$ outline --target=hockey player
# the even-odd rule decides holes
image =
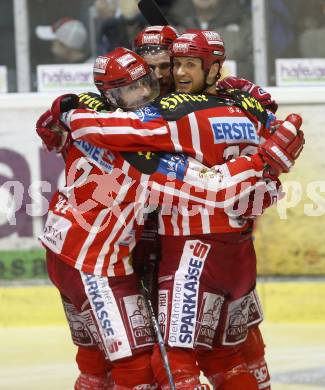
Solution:
[[[150,26],[138,33],[134,40],[134,51],[145,59],[145,60],[154,71],[160,85],[160,96],[170,93],[174,88],[173,78],[171,72],[171,64],[168,49],[172,42],[177,38],[178,34],[176,30],[171,26]]]
[[[216,81],[219,89],[238,89],[252,93],[263,106],[273,112],[277,110],[277,105],[267,92],[247,80],[230,77],[218,82],[225,57],[224,42],[216,31],[200,31],[190,30],[174,41],[170,48],[170,53],[173,64],[173,73],[176,89],[184,92],[200,92],[204,90],[214,94],[219,92],[214,89]],[[200,366],[215,385],[223,381],[230,381],[238,371],[233,370],[233,366],[246,363],[250,372],[257,373],[256,378],[260,389],[270,390],[270,378],[264,356],[264,343],[258,325],[248,327],[247,337],[235,347],[239,353],[230,353],[230,347],[224,350],[220,347],[215,349],[214,358],[211,353],[199,352],[198,357]],[[231,146],[227,146],[224,150],[225,161],[229,158],[229,150],[232,157],[252,153],[245,145],[231,143]],[[255,254],[253,250],[249,253],[242,252],[243,259],[248,256],[255,262]],[[219,365],[219,375],[216,369]],[[235,380],[240,380],[240,374]],[[243,358],[238,359],[238,354]],[[227,354],[231,357],[226,359]]]
[[[150,26],[141,31],[134,39],[134,50],[145,59],[153,70],[154,70],[160,84],[160,96],[173,91],[175,87],[171,70],[171,66],[170,54],[168,50],[178,36],[177,32],[170,26]],[[157,225],[156,218],[156,212],[149,215],[148,221],[145,225],[142,238],[136,247],[133,253],[133,262],[138,272],[142,275],[146,275],[147,284],[152,288],[155,286],[157,265],[159,258],[160,251],[157,252],[160,247],[159,242],[159,237],[155,229]],[[239,89],[247,92],[259,101],[263,106],[275,113],[277,105],[268,92],[258,86],[247,80],[230,76],[221,80],[216,82],[219,89]],[[246,356],[252,356],[252,352],[254,343],[248,341],[251,339],[259,342],[256,348],[259,352],[258,356],[264,356],[264,344],[260,333],[258,327],[249,328],[249,334],[247,342],[241,344],[242,349],[249,344],[249,354]],[[268,370],[264,358],[254,359],[249,358],[249,365],[253,372],[266,372],[265,376],[257,375],[261,386],[266,384],[269,379]],[[152,301],[156,307],[156,294],[152,294]],[[256,332],[258,333],[258,337],[249,335]],[[221,67],[220,74],[222,70],[222,63],[220,63]],[[192,87],[188,92],[193,92]],[[213,93],[218,92],[213,88]]]
[[[150,385],[153,379],[148,364],[152,334],[144,319],[139,322],[136,306],[140,295],[129,259],[130,252],[134,246],[139,232],[137,219],[142,217],[142,208],[133,206],[138,194],[132,186],[135,177],[139,183],[149,174],[159,183],[166,181],[166,173],[172,171],[177,177],[173,193],[178,195],[183,188],[180,178],[197,185],[200,181],[204,204],[214,207],[219,204],[223,207],[226,193],[223,189],[231,175],[232,185],[239,179],[253,185],[258,182],[263,168],[262,159],[256,155],[254,159],[240,158],[214,170],[208,170],[200,165],[186,159],[173,156],[146,161],[146,155],[124,155],[99,149],[85,142],[78,142],[69,147],[66,159],[67,186],[53,196],[46,225],[41,240],[48,249],[48,263],[49,275],[61,293],[75,343],[86,347],[101,348],[113,364],[112,374],[117,386],[133,387],[140,384]],[[106,86],[110,81],[115,88],[108,88],[105,93],[112,103],[128,108],[147,101],[154,96],[155,84],[145,63],[127,50],[117,51],[112,56],[100,57],[96,64],[99,85]],[[66,103],[64,97],[56,100],[51,111],[44,114],[38,122],[38,131],[43,137],[54,136],[46,132],[51,125],[60,124],[59,115]],[[142,123],[136,115],[116,112],[108,115],[117,124],[130,119],[133,125]],[[219,188],[216,199],[211,202],[202,186],[202,180],[215,191]],[[194,186],[186,192],[186,197],[195,202],[199,198]],[[147,179],[141,188],[139,201],[142,205],[148,197],[146,193]],[[148,128],[151,133],[161,133],[162,129],[159,122]],[[84,326],[74,333],[74,324],[78,322]],[[209,175],[209,179],[199,176],[202,170]],[[106,74],[108,69],[114,74],[115,79]],[[159,190],[171,190],[167,187],[160,186]],[[146,173],[139,172],[136,167],[141,170],[141,165]],[[128,377],[124,372],[133,372]],[[147,334],[144,340],[140,334]]]
[[[177,38],[178,34],[176,30],[171,26],[151,26],[145,28],[136,35],[133,44],[135,52],[143,57],[153,71],[158,80],[160,88],[159,96],[162,96],[172,91],[174,88],[173,78],[171,72],[171,64],[168,49],[172,42]],[[160,255],[160,244],[159,242],[157,212],[149,213],[141,238],[132,254],[133,265],[136,271],[145,281],[145,283],[151,293],[151,298],[154,309],[157,307],[157,278],[158,266]]]
[[[207,153],[203,153],[204,158],[193,145],[195,138],[190,139],[187,137],[181,140],[182,134],[178,133],[178,129],[173,122],[169,122],[169,128],[165,129],[167,134],[162,133],[158,135],[157,133],[148,131],[148,126],[162,124],[161,119],[161,112],[153,107],[152,109],[148,108],[139,111],[137,117],[129,114],[125,116],[121,116],[118,120],[110,114],[96,114],[79,110],[73,111],[66,118],[66,124],[72,127],[72,137],[84,136],[93,142],[103,145],[105,144],[112,148],[130,150],[135,147],[140,148],[139,142],[144,144],[153,142],[146,146],[146,150],[153,149],[159,149],[166,150],[172,147],[172,150],[184,150],[188,153],[199,157],[211,164],[212,161],[216,156],[207,150]],[[220,133],[220,129],[211,134],[211,124],[208,119],[212,111],[212,106],[216,105],[215,100],[212,105],[212,99],[202,94],[197,98],[186,95],[180,95],[174,94],[170,97],[161,99],[160,104],[160,108],[165,108],[164,114],[171,120],[180,115],[195,109],[200,110],[189,114],[190,118],[185,119],[181,123],[181,118],[176,124],[183,124],[182,132],[187,129],[192,130],[192,136],[194,133],[196,120],[200,120],[200,130],[205,127],[207,132],[200,139],[205,139],[205,143],[200,146],[208,147],[207,145],[211,144],[211,136],[218,137],[223,141],[225,134]],[[242,301],[250,302],[248,313],[253,310],[254,316],[246,317],[246,325],[253,322],[258,322],[260,319],[260,314],[255,294],[252,290],[254,286],[255,282],[255,263],[251,271],[247,273],[242,281],[243,285],[230,286],[229,275],[226,280],[227,288],[234,291],[227,293],[234,296],[230,301],[223,305],[224,311],[224,320],[228,319],[229,310],[237,309],[237,306],[241,307]],[[185,377],[191,377],[194,381],[198,374],[195,362],[195,355],[186,354],[188,365],[185,364],[187,371],[184,368],[184,361],[181,362],[183,378],[178,377],[180,373],[177,369],[177,365],[180,360],[177,356],[181,351],[176,345],[176,348],[172,348],[169,354],[171,357],[171,363],[176,374],[177,379],[181,379],[178,383],[182,387],[181,381]],[[202,215],[195,219],[193,215],[187,215],[186,218],[189,223],[189,228],[184,224],[165,222],[164,226],[166,230],[167,235],[171,232],[175,235],[175,229],[178,228],[178,234],[199,234],[203,241],[205,236],[201,236],[202,233]],[[240,232],[246,232],[249,224],[246,223],[242,226],[232,226],[229,218],[218,218],[207,215],[204,221],[208,222],[203,229],[212,233],[219,233],[218,229],[221,228],[229,232],[235,231]],[[104,70],[101,74],[97,74],[96,83],[103,94],[114,104],[118,102],[123,104],[125,97],[125,91],[120,88],[113,88],[109,83],[105,83]],[[235,118],[241,122],[239,118],[243,116],[243,112],[237,106],[245,107],[245,98],[241,101],[233,96],[229,102],[226,98],[222,103],[219,114],[213,111],[214,116],[224,119],[220,114]],[[252,250],[251,239],[248,231],[246,235],[241,235],[223,236],[224,239],[230,238],[229,244],[233,243],[232,247],[234,251],[234,244],[233,239],[237,242],[236,251],[228,255],[230,260],[236,262],[235,254],[237,251],[246,251],[250,254]],[[293,143],[293,155],[290,146],[287,151],[281,149],[286,153],[291,165],[294,158],[296,158],[302,146],[303,141],[300,132],[297,137],[290,138]],[[170,252],[167,243],[165,247],[170,259],[174,259],[174,262],[169,261],[168,264],[169,269],[167,271],[173,275],[177,274],[177,268],[179,264],[179,260],[183,258],[181,250],[179,254]],[[287,161],[286,162],[274,154],[269,162],[277,174],[288,170]],[[236,130],[230,130],[228,125],[228,136],[233,137],[232,131],[238,132],[239,127],[246,128],[246,146],[251,142],[257,146],[258,142],[257,138],[253,136],[252,129],[243,125],[236,125]],[[214,292],[209,291],[209,287],[205,292],[200,291],[197,304],[204,311],[202,299],[208,297],[212,300],[211,295],[217,295],[222,300],[223,294],[215,294],[217,288],[209,286]],[[259,147],[259,152],[256,156],[262,155],[268,160],[267,154],[271,151],[267,147],[274,141],[274,138],[278,135],[273,135],[265,145]],[[203,252],[207,252],[204,248],[210,249],[211,245],[220,245],[221,236],[213,236],[208,238],[213,244],[209,243],[205,244],[201,248]],[[165,279],[164,281],[167,286],[163,288],[163,291],[173,291],[173,283]],[[220,271],[222,271],[222,264],[225,260],[222,256],[228,256],[224,254],[221,256],[222,252],[217,251],[220,255],[220,259],[213,259],[216,263],[220,262]],[[292,123],[289,121],[277,132],[287,132],[286,127],[292,127]],[[164,383],[163,373],[161,369],[156,374],[160,383]],[[244,274],[240,269],[239,265],[244,266],[244,264],[236,264],[239,278]],[[212,346],[213,338],[210,331],[210,339],[205,341],[205,343],[210,343],[210,347]],[[126,137],[121,137],[119,129],[123,125],[123,134],[127,133]],[[211,252],[206,263],[211,263],[212,252]],[[247,113],[253,119],[253,112],[255,108]],[[245,332],[238,335],[240,341],[240,338],[245,338]],[[263,151],[266,144],[268,152],[265,156]],[[165,318],[171,315],[169,310],[165,313]],[[139,114],[145,122],[145,126],[141,123]],[[135,133],[132,128],[139,129],[139,134]],[[184,237],[182,237],[183,243],[179,247],[184,249]],[[173,112],[167,109],[173,104]],[[192,343],[195,331],[195,329],[192,329]],[[196,306],[196,314],[199,315],[200,311]],[[135,144],[129,149],[128,143]],[[169,344],[174,344],[170,337],[169,338]],[[156,140],[161,143],[158,145],[154,144]],[[182,100],[182,106],[176,103]],[[240,373],[240,370],[234,370],[234,373]],[[176,271],[169,268],[176,266]],[[216,329],[212,329],[212,334],[215,334]],[[282,144],[282,147],[286,148],[289,146]],[[203,242],[194,241],[199,245]],[[216,279],[212,282],[215,286]],[[218,325],[223,325],[220,320]],[[295,117],[291,121],[296,122]],[[169,304],[171,304],[171,300],[169,296]],[[183,347],[189,348],[188,344]],[[142,139],[137,139],[139,135]],[[222,155],[217,158],[222,159]],[[195,387],[195,382],[191,384]],[[185,257],[186,252],[182,253]],[[157,363],[156,368],[160,367]],[[172,134],[172,140],[169,139]],[[192,144],[188,146],[187,142]],[[179,214],[175,217],[181,217]],[[168,240],[167,236],[163,238]],[[227,335],[226,329],[224,334]],[[185,239],[186,243],[189,240]],[[219,284],[222,281],[218,280]],[[171,324],[167,323],[168,327]],[[191,344],[190,348],[194,347]]]
[[[169,26],[152,26],[146,28],[138,34],[134,40],[134,50],[144,58],[154,70],[160,84],[160,96],[175,89],[172,74],[170,71],[170,56],[168,49],[177,37],[174,29]],[[152,288],[153,282],[156,278],[151,276],[156,274],[157,260],[159,255],[155,251],[159,240],[155,231],[156,222],[155,213],[149,215],[148,223],[145,226],[143,234],[144,238],[138,244],[133,254],[134,263],[137,267],[138,272],[146,275],[147,284]],[[261,386],[265,387],[269,380],[269,376],[267,367],[264,357],[264,343],[258,327],[250,327],[247,341],[240,345],[242,352],[247,348],[245,356],[248,360],[249,367],[252,372],[262,372],[266,375],[258,375],[257,378]],[[230,76],[221,80],[216,82],[219,89],[239,89],[247,92],[258,100],[263,106],[275,113],[277,105],[268,92],[258,86],[247,80]],[[157,300],[154,293],[152,299],[155,305]],[[183,86],[178,85],[178,89],[182,89]],[[212,93],[217,93],[213,87]],[[188,92],[193,92],[192,87]],[[258,342],[255,346],[253,341]],[[221,53],[224,49],[221,46]]]

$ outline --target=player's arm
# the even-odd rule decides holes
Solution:
[[[154,176],[159,185],[165,186],[166,176],[173,175],[175,182],[173,183],[175,192],[180,198],[184,197],[193,202],[200,202],[203,198],[206,206],[223,207],[234,204],[239,198],[245,196],[255,190],[255,185],[259,182],[258,186],[266,185],[262,181],[263,177],[271,175],[276,178],[282,173],[288,173],[303,149],[304,141],[303,132],[299,130],[302,120],[300,116],[291,114],[266,142],[259,146],[257,153],[251,156],[245,156],[239,157],[224,164],[208,168],[193,159],[187,159],[186,162],[171,157],[171,161],[168,160],[168,153],[166,162],[163,158]],[[166,191],[172,191],[168,187]]]
[[[253,219],[262,214],[265,210],[273,205],[284,195],[281,189],[279,179],[265,181],[262,177],[264,172],[264,163],[257,155],[249,157],[239,157],[227,163],[209,168],[204,166],[196,160],[175,154],[173,159],[183,159],[183,164],[187,169],[180,168],[174,172],[174,180],[163,174],[167,171],[161,167],[169,162],[171,157],[167,155],[162,165],[151,178],[151,182],[147,184],[150,190],[148,205],[155,208],[159,205],[163,207],[176,205],[194,211],[193,206],[200,206],[211,210],[212,214],[225,212],[234,218]]]
[[[100,111],[108,110],[107,104],[101,96],[92,92],[85,92],[78,95],[70,94],[63,95],[53,103],[52,107],[41,115],[36,124],[36,130],[42,141],[44,146],[50,151],[54,150],[57,153],[61,153],[64,158],[71,139],[70,131],[60,119],[61,113],[67,111],[77,108],[87,108]]]
[[[232,76],[228,76],[221,80],[216,83],[217,89],[238,89],[242,91],[247,92],[257,100],[258,100],[263,107],[269,110],[274,113],[277,111],[278,105],[274,99],[273,100],[271,94],[259,86],[255,84],[250,81],[243,78],[239,78]]]
[[[166,153],[160,157],[159,164],[151,175],[146,183],[141,183],[150,189],[151,202],[154,200],[155,205],[165,205],[180,204],[186,207],[190,205],[200,205],[206,208],[219,209],[223,213],[226,208],[232,209],[235,204],[243,199],[249,199],[257,188],[260,201],[264,203],[264,194],[268,190],[262,188],[265,184],[262,179],[264,171],[264,162],[258,154],[249,157],[243,156],[232,160],[226,163],[208,168],[196,160],[185,156]]]
[[[118,110],[114,112],[98,112],[91,110],[75,109],[62,116],[63,122],[71,130],[71,135],[74,140],[81,139],[99,147],[103,147],[112,150],[136,152],[140,150],[147,151],[167,151],[174,152],[175,149],[171,140],[170,130],[167,122],[161,118],[157,118],[143,123],[136,113],[130,112],[125,112]]]

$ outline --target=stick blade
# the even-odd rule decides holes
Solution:
[[[138,7],[142,14],[149,24],[153,26],[156,25],[167,25],[169,24],[167,20],[163,14],[161,10],[157,4],[154,0],[140,0],[139,4],[138,2]]]

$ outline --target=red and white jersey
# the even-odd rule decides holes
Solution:
[[[170,208],[176,206],[188,208],[192,205],[201,205],[214,209],[223,214],[225,205],[230,205],[237,201],[245,192],[241,191],[241,183],[248,184],[246,195],[255,188],[262,174],[263,164],[259,158],[250,158],[242,157],[211,169],[205,167],[197,161],[182,155],[166,154],[154,160],[155,155],[147,160],[150,156],[144,153],[127,155],[96,147],[85,141],[76,141],[68,151],[66,163],[66,186],[58,191],[52,199],[44,231],[40,238],[43,244],[70,265],[84,272],[97,275],[118,276],[130,274],[133,270],[130,260],[130,255],[141,233],[146,206],[161,204]],[[131,162],[134,157],[142,161]],[[153,164],[152,173],[147,167]],[[148,166],[141,166],[145,160]]]
[[[257,146],[268,131],[267,127],[252,115],[247,115],[238,105],[228,103],[224,104],[212,96],[180,94],[172,94],[171,97],[164,97],[159,102],[133,113],[118,112],[110,113],[100,113],[88,110],[74,110],[65,115],[65,122],[70,129],[73,139],[84,139],[94,144],[114,150],[137,151],[135,150],[154,151],[183,152],[210,167],[221,164],[241,155],[253,155],[257,150]],[[175,206],[170,212],[165,213],[163,208],[159,216],[159,233],[167,235],[183,235],[245,231],[251,222],[239,223],[237,218],[229,217],[228,213],[213,212],[205,207],[195,207],[195,211]],[[201,101],[190,101],[195,98]]]
[[[64,122],[71,130],[72,139],[82,139],[100,147],[104,147],[110,150],[121,151],[153,151],[178,152],[184,153],[209,166],[220,164],[240,155],[254,154],[259,143],[259,134],[261,130],[261,124],[252,122],[238,106],[219,106],[192,112],[174,121],[167,121],[161,116],[154,117],[155,113],[153,113],[153,119],[144,121],[140,115],[142,110],[134,112],[125,112],[103,113],[90,110],[80,109],[71,111]]]

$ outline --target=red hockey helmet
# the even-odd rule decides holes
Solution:
[[[159,84],[153,72],[145,60],[137,54],[128,49],[119,47],[103,56],[98,56],[95,61],[93,69],[95,85],[101,93],[113,106],[130,109],[139,107],[146,104],[159,95]],[[128,100],[131,95],[131,89],[133,96],[135,90],[137,93],[137,99]]]
[[[154,26],[146,27],[145,29],[138,33],[134,40],[134,49],[136,53],[141,54],[149,50],[167,50],[172,43],[179,35],[175,28],[168,26]]]
[[[202,61],[203,70],[208,71],[213,63],[218,62],[221,67],[225,59],[225,51],[224,42],[220,35],[215,31],[190,29],[185,31],[185,33],[176,38],[170,48],[170,55],[172,58],[177,57],[191,57],[200,58]]]

